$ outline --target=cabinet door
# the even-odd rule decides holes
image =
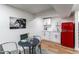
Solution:
[[[67,40],[66,32],[61,32],[61,44],[64,46],[68,45],[67,44],[66,40]]]
[[[66,38],[67,36],[66,41],[66,46],[72,48],[74,48],[74,33],[72,32],[67,32],[66,35],[67,33]]]
[[[69,48],[74,48],[74,33],[72,32],[62,32],[61,35],[62,33],[61,38],[61,44],[64,46],[71,47]]]
[[[66,32],[74,32],[74,28],[75,28],[73,23],[69,22],[67,23],[62,23],[62,28],[61,26],[62,32],[68,31]]]
[[[71,47],[69,48],[74,48],[74,40],[75,42],[74,37],[74,28],[75,28],[73,23],[69,22],[67,23],[62,23],[62,27],[61,40],[61,44],[64,46]]]

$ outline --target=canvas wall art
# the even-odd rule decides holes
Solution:
[[[12,17],[10,17],[10,29],[19,29],[26,28],[26,19],[22,18]]]

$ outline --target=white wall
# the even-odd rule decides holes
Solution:
[[[13,17],[17,17],[24,18],[28,20],[34,19],[33,18],[33,16],[32,15],[28,13],[15,8],[11,7],[7,5],[0,5],[0,44],[6,42],[18,42],[20,39],[20,35],[28,32],[28,28],[28,24],[26,22],[27,25],[26,26],[27,28],[23,29],[9,29],[10,25],[9,26],[10,21],[9,17],[12,16]]]
[[[32,21],[28,21],[28,28],[30,33],[34,35],[37,35],[42,36],[43,26],[43,22],[42,18],[36,17],[38,18],[33,19]]]
[[[78,37],[79,33],[78,32],[78,24],[79,20],[78,22],[79,18],[79,11],[76,11],[75,14],[75,49],[78,50],[79,50],[79,41]]]

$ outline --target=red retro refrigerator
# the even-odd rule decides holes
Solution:
[[[62,25],[61,30],[62,28],[61,37],[61,45],[72,48],[74,48],[74,45],[75,41],[74,43],[75,39],[75,35],[74,37],[75,33],[73,32],[75,32],[75,28],[74,23],[70,22],[64,22],[66,23],[62,23],[61,27]]]

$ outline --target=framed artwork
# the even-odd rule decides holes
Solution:
[[[12,17],[10,17],[10,29],[17,29],[26,28],[26,19],[22,18]]]

